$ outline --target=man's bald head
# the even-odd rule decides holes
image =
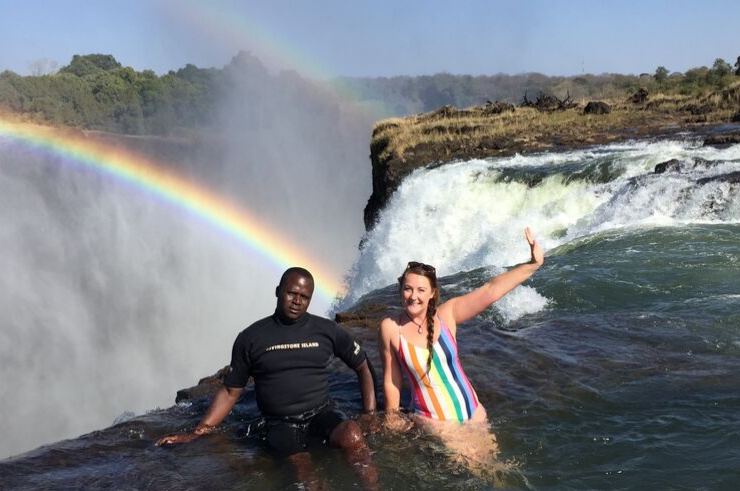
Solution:
[[[285,282],[287,278],[294,275],[302,277],[310,280],[311,284],[314,285],[314,280],[313,276],[307,269],[300,267],[291,267],[285,271],[281,277],[278,288],[279,289],[284,286]]]

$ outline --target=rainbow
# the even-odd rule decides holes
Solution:
[[[10,121],[0,116],[0,139],[6,139],[65,158],[74,163],[127,183],[139,190],[148,192],[163,199],[172,205],[200,218],[212,226],[237,240],[258,256],[267,260],[280,273],[289,266],[300,265],[311,270],[315,278],[315,292],[330,304],[343,289],[342,284],[323,267],[297,249],[290,247],[291,242],[255,219],[245,210],[196,183],[189,181],[149,159],[94,140],[80,131],[74,132]]]

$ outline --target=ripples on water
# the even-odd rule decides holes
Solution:
[[[528,284],[529,289],[459,328],[458,335],[462,362],[486,409],[502,452],[501,459],[514,467],[490,482],[476,477],[452,461],[436,439],[416,430],[402,437],[382,433],[369,436],[382,489],[491,489],[495,484],[511,489],[737,489],[740,457],[740,245],[736,214],[736,190],[717,185],[715,191],[723,196],[723,216],[694,190],[688,175],[670,177],[684,192],[671,194],[673,188],[648,174],[654,164],[669,158],[721,158],[727,168],[738,164],[739,148],[714,151],[679,142],[660,142],[541,157],[549,166],[567,166],[568,179],[530,157],[511,162],[458,164],[415,177],[432,186],[445,186],[440,171],[468,183],[477,199],[484,199],[479,176],[489,175],[487,190],[509,192],[513,184],[530,199],[511,206],[514,218],[492,220],[496,238],[485,234],[479,221],[491,219],[487,214],[467,218],[464,200],[451,209],[430,202],[420,210],[428,221],[447,224],[445,234],[474,243],[465,258],[436,243],[408,253],[392,252],[397,245],[380,223],[378,235],[369,237],[353,280],[362,302],[396,304],[395,287],[384,277],[386,268],[399,274],[398,262],[435,255],[446,296],[466,292],[527,251],[519,229],[530,223],[550,250],[546,264]],[[258,438],[245,434],[256,413],[251,388],[218,434],[175,448],[153,448],[152,440],[171,431],[193,427],[207,408],[205,399],[152,412],[107,429],[0,462],[0,487],[11,489],[300,489],[289,466],[265,456]],[[358,488],[357,480],[338,452],[318,448],[313,458],[329,489]],[[338,406],[358,413],[359,399],[353,375],[341,370],[330,379]],[[410,210],[401,198],[386,212],[397,235],[435,236],[432,230],[417,230],[416,217],[407,230],[398,219]],[[372,331],[355,331],[379,366]],[[655,193],[652,204],[643,199],[645,188],[665,191],[671,198]],[[497,246],[504,260],[491,261]],[[453,230],[454,217],[467,225]]]

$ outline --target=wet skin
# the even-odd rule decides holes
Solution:
[[[330,433],[329,444],[341,449],[359,477],[365,490],[377,490],[377,471],[374,465],[361,428],[357,421],[349,420],[341,423]],[[277,300],[276,313],[284,324],[293,324],[306,314],[314,291],[314,281],[297,270],[284,276],[275,290]],[[223,386],[216,395],[204,418],[192,433],[172,435],[161,438],[156,442],[157,446],[188,442],[215,430],[216,426],[227,416],[238,400],[243,389]],[[376,403],[373,377],[367,361],[364,361],[356,370],[362,394],[364,411],[374,413],[376,408]],[[295,466],[299,479],[307,485],[309,489],[322,489],[322,482],[315,474],[308,452],[302,452],[288,458]]]

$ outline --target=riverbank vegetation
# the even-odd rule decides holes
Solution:
[[[733,122],[740,123],[740,76],[725,73],[711,84],[692,86],[688,94],[678,90],[652,94],[644,87],[639,87],[634,94],[621,94],[613,98],[576,102],[570,94],[560,98],[542,92],[534,98],[524,96],[518,105],[500,101],[488,101],[484,104],[460,109],[448,105],[436,110],[403,118],[391,118],[379,121],[375,125],[371,142],[371,158],[373,169],[373,192],[366,208],[364,217],[367,230],[372,228],[377,216],[404,177],[417,168],[436,163],[550,150],[581,148],[628,139],[667,134],[683,130],[694,130],[705,125]],[[680,83],[673,88],[681,89]]]
[[[139,71],[123,66],[110,54],[75,55],[69,64],[54,72],[44,74],[41,66],[36,75],[24,76],[8,71],[0,72],[0,111],[13,112],[35,122],[131,134],[167,134],[176,129],[209,127],[218,121],[223,103],[236,89],[269,79],[272,85],[291,87],[300,85],[302,91],[311,90],[325,95],[330,90],[339,90],[347,99],[370,108],[381,118],[400,117],[427,112],[446,105],[461,107],[481,106],[488,100],[499,100],[517,104],[526,96],[532,98],[541,93],[563,98],[567,95],[579,103],[594,99],[620,100],[642,88],[654,95],[678,101],[682,98],[701,97],[730,86],[740,79],[740,57],[734,67],[720,58],[710,67],[693,68],[684,73],[670,71],[659,66],[653,74],[629,75],[611,74],[550,77],[540,74],[476,76],[441,73],[429,76],[378,78],[340,78],[320,83],[303,79],[295,72],[269,73],[257,58],[242,51],[224,68],[200,68],[190,64],[160,76],[150,70]],[[515,117],[516,124],[528,124],[525,111]]]
[[[372,143],[379,159],[404,159],[409,151],[418,159],[425,148],[434,148],[437,157],[429,161],[459,157],[487,156],[514,151],[546,149],[559,146],[580,146],[611,141],[626,136],[653,133],[667,127],[680,127],[712,123],[730,122],[740,111],[740,76],[726,87],[706,93],[700,92],[696,95],[668,94],[660,93],[654,96],[642,91],[645,99],[636,102],[633,96],[605,100],[609,111],[601,114],[588,114],[585,110],[586,104],[577,103],[564,110],[543,110],[523,104],[518,107],[511,105],[497,114],[491,110],[495,104],[459,109],[448,106],[438,110],[404,118],[391,118],[376,123]]]

